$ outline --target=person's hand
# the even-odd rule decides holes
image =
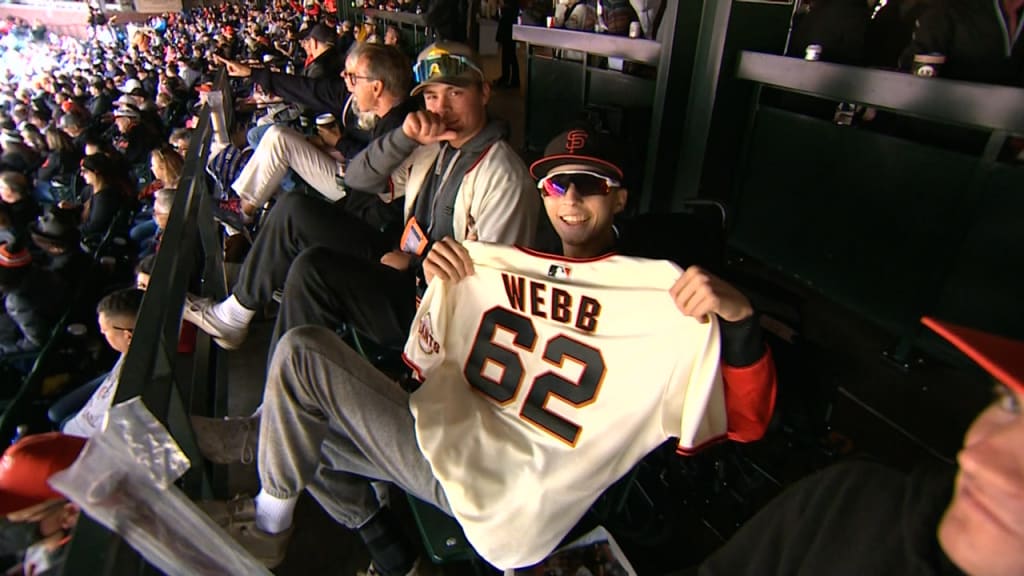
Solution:
[[[428,284],[435,278],[455,283],[468,276],[474,274],[474,266],[469,254],[465,247],[450,237],[446,237],[439,242],[435,242],[427,255],[423,265],[424,275]]]
[[[331,127],[318,127],[318,134],[326,146],[331,148],[335,148],[342,135],[340,130],[336,124]]]
[[[246,200],[242,199],[240,201],[240,211],[244,221],[250,221],[255,215],[259,207],[256,205]]]
[[[393,250],[381,256],[380,263],[386,265],[399,271],[406,271],[410,266],[413,258],[410,254],[397,250]]]
[[[456,138],[457,134],[445,126],[440,116],[428,111],[417,111],[406,115],[402,128],[405,135],[420,144],[425,145],[443,141],[448,141]]]
[[[247,77],[251,75],[252,67],[245,64],[227,59],[218,54],[214,54],[213,57],[216,62],[222,64],[226,67],[229,76],[236,77]]]
[[[690,266],[680,277],[670,289],[670,293],[678,309],[686,316],[697,318],[703,323],[707,321],[707,316],[712,313],[729,322],[736,322],[750,317],[753,313],[752,305],[746,297],[734,287],[697,266]]]

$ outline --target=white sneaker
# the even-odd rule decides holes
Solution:
[[[211,309],[216,303],[212,299],[198,297],[187,293],[183,313],[183,318],[197,326],[202,331],[213,337],[218,346],[227,350],[234,350],[240,347],[247,336],[248,326],[239,327],[224,322],[214,314]]]

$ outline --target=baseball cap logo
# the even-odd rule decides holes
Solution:
[[[589,135],[586,131],[577,129],[569,131],[567,135],[565,147],[567,152],[571,154],[583,148]]]

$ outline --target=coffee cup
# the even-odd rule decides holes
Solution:
[[[941,76],[941,69],[946,61],[946,56],[940,53],[927,53],[925,54],[915,54],[913,61],[913,66],[912,71],[915,76],[928,78]]]

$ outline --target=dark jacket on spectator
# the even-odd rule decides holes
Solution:
[[[280,73],[275,73],[263,68],[253,69],[252,78],[267,92],[281,97],[285,102],[292,103],[308,109],[311,114],[331,113],[339,120],[345,117],[349,95],[344,79],[339,76],[315,79]],[[354,123],[347,123],[335,148],[346,158],[351,158],[364,148],[371,138],[368,133],[357,128]]]
[[[93,118],[98,118],[103,115],[112,111],[112,99],[105,92],[101,92],[98,96],[93,97],[89,102],[87,108]]]
[[[843,64],[860,65],[864,63],[866,50],[865,45],[867,29],[870,19],[870,12],[865,0],[817,0],[810,11],[795,24],[787,52],[788,56],[803,58],[808,45],[816,44],[822,46],[821,60]]]
[[[50,151],[37,173],[37,179],[40,181],[49,181],[56,177],[66,174],[72,173],[78,171],[81,154],[74,150]]]
[[[118,134],[114,139],[114,146],[122,156],[126,163],[133,166],[148,161],[148,155],[158,144],[153,133],[154,128],[143,125],[141,120],[125,134]],[[159,116],[156,121],[159,122]]]
[[[42,160],[37,152],[23,143],[19,142],[8,142],[3,145],[3,153],[0,162],[4,165],[4,169],[8,169],[16,171],[26,175],[30,175],[41,165]]]
[[[0,288],[3,304],[0,308],[0,355],[13,354],[38,350],[48,341],[51,332],[66,304],[67,291],[63,282],[56,273],[32,266],[16,286],[5,289]]]
[[[940,72],[943,77],[972,81],[1012,85],[1024,85],[1024,41],[1020,40],[1024,17],[1022,17],[1014,34],[1010,34],[1006,23],[1007,19],[996,2],[989,0],[933,0],[918,18],[913,40],[904,52],[900,62],[901,69],[911,69],[915,54],[938,53],[945,55],[947,59]]]
[[[433,29],[441,40],[460,42],[466,42],[466,28],[467,10],[466,3],[462,0],[432,0],[424,16],[428,26]]]
[[[344,67],[344,60],[339,52],[333,46],[308,64],[303,70],[303,76],[311,79],[340,77],[339,76]]]
[[[33,198],[25,198],[12,204],[0,202],[8,216],[15,235],[19,240],[24,239],[28,240],[28,228],[30,224],[34,222],[41,212],[38,204]]]
[[[81,233],[83,237],[105,234],[108,229],[122,207],[122,198],[119,190],[112,185],[92,194],[88,206],[88,213],[80,228]]]

